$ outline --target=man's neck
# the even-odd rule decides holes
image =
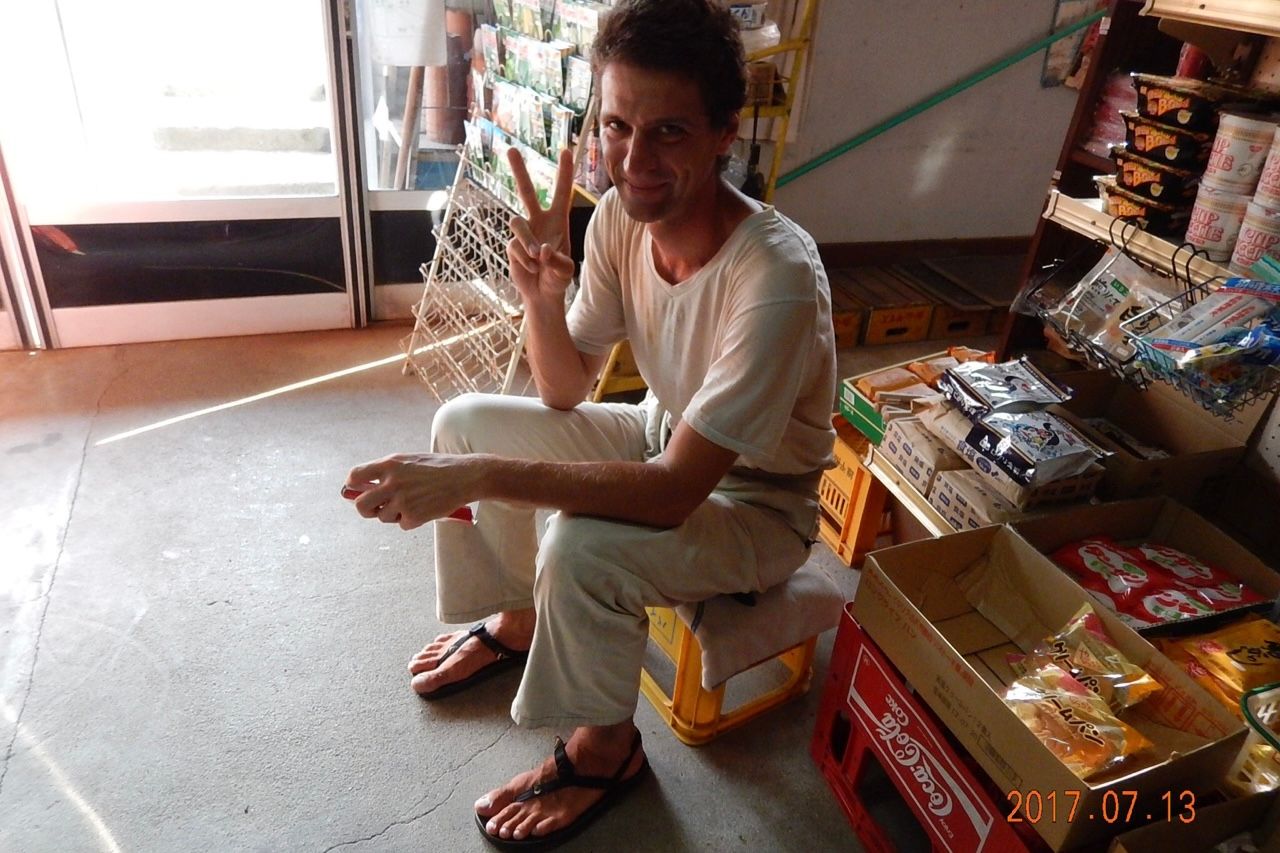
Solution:
[[[762,208],[758,204],[731,187],[717,176],[708,190],[705,202],[694,207],[678,217],[648,224],[647,228],[653,242],[654,259],[659,272],[669,283],[678,284],[688,279],[712,259],[742,221]]]

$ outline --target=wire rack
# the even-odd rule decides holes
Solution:
[[[1121,329],[1136,349],[1139,360],[1154,377],[1170,385],[1214,415],[1230,420],[1242,409],[1274,394],[1280,387],[1280,369],[1274,366],[1237,363],[1207,371],[1180,367],[1173,356],[1151,344],[1132,329],[1145,328],[1152,312],[1169,313],[1170,309],[1185,310],[1212,292],[1213,281],[1189,286],[1184,292],[1163,304],[1121,323]]]
[[[476,181],[465,155],[461,160],[441,224],[435,229],[436,247],[431,263],[421,265],[425,293],[414,308],[415,328],[400,344],[406,355],[405,372],[415,372],[440,402],[473,390],[509,393],[523,349],[522,318],[519,296],[510,277],[505,247],[511,236],[508,223],[514,209]]]

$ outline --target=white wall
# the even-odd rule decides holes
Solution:
[[[1062,87],[1043,90],[1039,84],[1044,50],[1028,58],[777,190],[774,203],[823,243],[1022,236],[1033,231],[1076,98],[1076,91]],[[811,55],[814,73],[796,139],[787,149],[783,174],[899,112],[1049,34],[1054,0],[822,0]]]

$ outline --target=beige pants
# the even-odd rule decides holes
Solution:
[[[552,514],[539,543],[533,507],[502,502],[481,503],[475,526],[450,520],[435,523],[435,548],[439,618],[446,623],[464,623],[506,610],[536,607],[537,623],[527,668],[512,707],[512,718],[521,726],[560,728],[618,723],[634,715],[648,627],[646,605],[670,606],[727,592],[760,591],[784,580],[807,560],[816,513],[816,476],[767,482],[732,472],[682,525],[670,530],[563,513]],[[445,453],[487,452],[509,457],[557,461],[650,460],[662,451],[664,418],[651,400],[639,405],[584,403],[569,413],[550,409],[534,398],[467,394],[442,406],[433,423],[433,450]]]

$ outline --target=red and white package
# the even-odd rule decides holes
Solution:
[[[1118,545],[1108,537],[1095,537],[1063,546],[1053,553],[1052,559],[1076,577],[1079,583],[1087,589],[1104,593],[1114,602],[1118,610],[1131,611],[1134,604],[1145,595],[1167,589],[1173,585],[1172,579],[1153,564],[1141,559],[1131,550]]]
[[[1266,601],[1263,596],[1220,569],[1178,549],[1154,543],[1142,543],[1133,550],[1147,562],[1155,565],[1169,574],[1177,587],[1205,601],[1216,611],[1230,610]]]
[[[1170,587],[1152,592],[1131,603],[1126,610],[1141,621],[1162,624],[1204,617],[1216,612],[1213,606],[1196,594]]]

